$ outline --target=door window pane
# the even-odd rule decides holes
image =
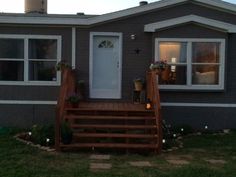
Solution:
[[[29,39],[29,59],[57,59],[57,40],[51,39]]]
[[[24,40],[22,39],[0,39],[0,58],[13,59],[24,59]]]
[[[24,62],[22,61],[0,61],[0,81],[23,81],[24,79]]]

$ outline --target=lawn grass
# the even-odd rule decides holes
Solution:
[[[229,133],[231,134],[219,135],[206,134],[199,136],[188,136],[183,139],[184,148],[171,152],[162,154],[157,156],[152,154],[145,156],[132,154],[128,155],[124,155],[112,154],[110,160],[104,161],[112,164],[112,168],[108,170],[96,172],[91,172],[89,169],[89,164],[93,161],[89,159],[90,153],[65,153],[45,152],[36,148],[31,147],[15,140],[11,131],[0,134],[0,177],[236,177],[236,131]],[[190,163],[186,165],[174,165],[167,162],[167,158],[182,158],[190,162]],[[152,167],[133,167],[128,163],[131,161],[149,161],[152,165]],[[206,161],[206,159],[220,159],[227,162],[224,164],[212,164]]]

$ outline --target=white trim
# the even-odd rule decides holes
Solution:
[[[121,99],[122,91],[122,48],[123,44],[122,35],[123,37],[122,33],[112,32],[90,32],[90,39],[89,56],[89,82],[90,86],[89,90],[90,96],[92,92],[92,87],[93,73],[92,75],[93,67],[93,42],[94,36],[111,36],[118,37],[119,43],[119,80],[120,78],[119,83],[120,81],[118,89],[119,90],[119,94],[117,98],[112,98],[112,96],[111,95],[111,99]]]
[[[188,79],[188,77],[191,77],[191,70],[188,68],[187,69],[187,82],[186,85],[159,85],[159,88],[163,90],[224,90],[224,83],[225,73],[224,75],[225,69],[225,39],[218,39],[198,38],[156,38],[155,41],[155,49],[159,48],[159,42],[186,42],[188,43],[187,53],[187,67],[190,67],[188,66],[191,64],[192,66],[191,59],[191,52],[192,48],[188,48],[192,46],[188,44],[190,43],[195,42],[219,42],[220,44],[220,61],[219,66],[220,64],[219,71],[219,84],[215,85],[194,85],[190,83],[191,79]],[[155,53],[155,61],[158,61],[159,55],[159,50],[156,50]]]
[[[163,107],[210,107],[227,108],[236,108],[236,104],[234,103],[180,103],[162,102],[161,105]],[[34,100],[36,101],[30,100],[0,100],[0,104],[4,105],[56,105],[57,103],[57,101],[44,101]]]
[[[4,104],[19,105],[56,105],[57,103],[57,101],[41,101],[35,100],[37,101],[29,100],[0,100],[0,104]]]
[[[229,32],[230,33],[235,33],[236,31],[236,25],[235,25],[228,23],[222,22],[220,21],[194,15],[188,15],[186,16],[179,17],[177,18],[173,18],[169,20],[166,20],[154,23],[148,24],[145,25],[144,30],[146,32],[154,32],[157,30],[174,26],[185,23],[192,22],[199,23],[203,25],[212,27],[215,29],[217,29]]]
[[[30,35],[24,34],[26,35],[4,34],[0,34],[0,39],[20,39],[24,40],[24,59],[22,60],[20,60],[24,62],[24,81],[0,81],[0,85],[30,85],[34,86],[35,85],[43,86],[59,86],[61,82],[61,75],[59,71],[57,71],[57,81],[29,81],[28,72],[29,61],[33,61],[30,59],[29,60],[28,51],[29,39],[53,39],[57,40],[57,58],[53,61],[57,62],[61,61],[61,54],[62,46],[61,42],[62,40],[61,36],[57,35]],[[17,60],[11,60],[14,61],[19,61]],[[4,61],[7,59],[3,59]],[[46,61],[50,61],[52,60],[48,60]]]
[[[165,0],[161,0],[163,1],[159,1],[142,6],[139,6],[119,11],[102,15],[88,18],[79,18],[75,15],[74,17],[68,16],[31,16],[15,14],[4,15],[0,16],[0,23],[11,24],[37,24],[60,25],[91,25],[102,22],[116,19],[128,16],[153,10],[175,5],[189,1],[190,0],[175,0],[171,1]],[[192,0],[193,3],[196,3],[202,6],[207,6],[211,8],[212,8],[229,13],[236,14],[236,5],[231,3],[226,2],[219,0]]]
[[[236,108],[236,104],[232,103],[175,103],[165,102],[160,104],[162,105],[160,106],[167,107],[216,107],[221,108],[219,107],[226,108]]]
[[[72,27],[72,63],[71,61],[72,65],[71,63],[72,69],[74,69],[76,68],[76,28],[74,27]]]

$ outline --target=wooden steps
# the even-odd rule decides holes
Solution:
[[[156,121],[155,115],[153,110],[146,110],[144,105],[136,105],[129,103],[95,103],[87,103],[79,106],[79,108],[65,108],[64,119],[68,121],[74,133],[73,136],[73,143],[68,145],[59,144],[63,150],[87,148],[88,149],[112,148],[123,149],[151,149],[155,150],[157,147],[157,141],[158,137]]]

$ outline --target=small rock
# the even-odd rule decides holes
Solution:
[[[230,129],[225,129],[222,131],[226,134],[229,134],[230,133]]]

